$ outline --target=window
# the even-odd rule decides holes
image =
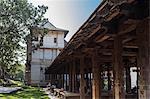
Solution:
[[[54,38],[54,43],[57,43],[57,38]]]

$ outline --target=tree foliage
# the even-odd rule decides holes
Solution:
[[[22,51],[24,51],[23,42],[24,44],[27,36],[28,34],[28,37],[32,37],[30,32],[30,28],[35,27],[48,20],[44,18],[44,14],[46,13],[47,7],[43,5],[41,6],[35,7],[30,3],[27,2],[27,0],[0,0],[0,68],[8,72],[12,71],[14,68],[14,71],[16,67],[19,63],[19,56],[23,55],[22,54]],[[11,68],[12,70],[10,70]]]

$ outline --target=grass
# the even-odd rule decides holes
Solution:
[[[8,94],[0,94],[0,99],[49,99],[47,95],[45,94],[46,93],[41,90],[43,89],[39,89],[35,87],[23,87],[23,90],[15,92],[16,93]]]
[[[0,79],[0,84],[5,85],[7,86],[8,82],[12,84],[14,86],[23,86],[24,85],[21,81],[17,81],[9,79],[6,80],[8,81],[7,83],[4,79]]]
[[[6,82],[2,79],[0,79],[0,83],[2,84],[6,84]]]
[[[18,86],[23,86],[23,83],[22,82],[13,80],[9,80],[10,82],[17,85]]]

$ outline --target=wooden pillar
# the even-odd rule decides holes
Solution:
[[[72,63],[69,63],[69,90],[71,93],[72,89]]]
[[[49,74],[49,81],[51,84],[51,74]]]
[[[52,80],[52,84],[54,84],[54,74],[52,74],[52,75],[51,78],[52,76],[51,82]]]
[[[89,72],[88,76],[89,74],[89,81],[91,82],[91,72]],[[92,83],[90,83],[90,84],[91,84]]]
[[[100,77],[101,79],[100,74],[100,72],[97,60],[98,60],[97,57],[97,52],[95,51],[93,52],[92,61],[92,72],[93,76],[92,87],[92,99],[101,99],[100,96],[101,98],[100,90],[101,92],[100,81]]]
[[[129,93],[131,92],[131,80],[130,69],[129,64],[126,68],[126,92]],[[128,64],[128,63],[127,62],[127,64]]]
[[[92,90],[92,73],[90,71],[90,78],[89,76],[90,86],[90,90]]]
[[[86,91],[85,91],[87,94],[89,87],[89,80],[87,68],[85,72],[85,76],[86,82],[85,80]]]
[[[58,87],[61,88],[62,88],[62,75],[60,74],[58,74]]]
[[[136,34],[137,32],[138,38],[137,36],[138,40],[137,43],[139,48],[138,59],[138,67],[140,68],[139,79],[139,99],[149,99],[150,97],[150,38],[149,23],[149,19],[147,19],[149,18],[145,19],[142,21],[140,21],[137,27]]]
[[[62,84],[64,90],[65,89],[65,85],[64,87],[65,82],[65,78],[64,78],[66,70],[65,72],[65,70],[66,66],[64,65],[62,76],[62,82],[63,86]]]
[[[67,63],[66,66],[66,79],[65,77],[66,81],[66,90],[68,91],[69,90],[68,85],[68,77],[69,71]]]
[[[111,90],[111,78],[110,69],[110,65],[111,64],[107,63],[107,71],[108,83],[108,91]]]
[[[114,82],[114,83],[113,98],[116,99],[125,99],[124,88],[124,77],[123,79],[124,73],[124,67],[122,63],[122,41],[121,39],[118,35],[114,37],[114,44],[113,59],[113,68]]]
[[[76,75],[75,71],[76,73],[75,68],[75,60],[73,61],[72,72],[72,92],[75,92],[75,73]]]
[[[81,57],[80,60],[80,99],[85,99],[85,86],[84,73],[84,64],[85,66],[84,61],[84,57]]]
[[[64,87],[64,74],[61,74],[61,80],[62,78],[61,82],[62,84],[61,85],[63,89]]]
[[[101,82],[101,89],[103,90],[105,86],[104,81],[105,74],[105,70],[102,70],[101,74],[100,72]]]
[[[76,70],[75,77],[75,92],[79,92],[79,91],[78,88],[79,90],[78,85],[79,83],[78,82],[77,75],[78,77],[77,70],[77,66],[76,66],[75,67],[75,72]],[[75,62],[75,66],[76,64]]]
[[[66,85],[66,89],[68,92],[68,81],[67,83],[68,79],[68,76],[67,78],[68,74],[67,72],[65,76],[66,76],[66,83],[65,81]]]

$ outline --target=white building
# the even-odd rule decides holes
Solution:
[[[38,31],[34,31],[35,36],[36,35],[34,40],[31,41],[31,43],[27,43],[28,46],[27,51],[27,65],[28,63],[26,70],[27,71],[26,75],[26,79],[28,83],[30,82],[32,84],[44,84],[46,82],[45,79],[45,69],[51,65],[51,64],[60,52],[64,47],[65,41],[64,39],[68,32],[67,30],[60,29],[55,27],[54,25],[49,22],[47,22],[43,27],[47,29],[48,29],[48,33],[46,34],[42,37],[41,34],[37,33],[36,32]],[[33,45],[41,45],[35,49],[34,49]],[[42,44],[38,43],[42,40]],[[30,48],[31,46],[32,43],[32,48]],[[44,39],[41,39],[42,38]]]

